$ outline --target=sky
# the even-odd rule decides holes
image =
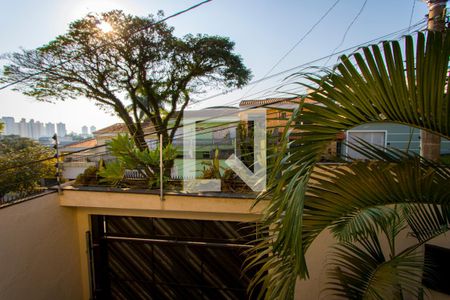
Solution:
[[[252,70],[254,80],[280,73],[280,75],[243,89],[231,92],[221,89],[206,95],[199,95],[195,98],[198,102],[189,109],[199,109],[210,106],[225,105],[236,105],[241,99],[256,99],[274,96],[276,88],[286,84],[286,77],[301,69],[285,71],[317,59],[404,29],[423,20],[428,10],[426,3],[419,0],[327,0],[316,1],[295,0],[215,0],[168,21],[175,29],[175,35],[180,36],[198,33],[225,36],[235,42],[235,52],[241,55],[246,66]],[[97,13],[117,9],[134,15],[145,16],[163,10],[167,16],[191,6],[201,1],[167,0],[28,0],[0,0],[1,7],[0,14],[0,54],[15,52],[21,49],[32,49],[44,45],[59,35],[65,33],[70,23],[90,13]],[[92,101],[82,98],[63,102],[43,103],[7,88],[0,91],[0,116],[14,116],[17,121],[23,118],[44,122],[66,122],[68,131],[81,132],[82,125],[95,126],[99,129],[120,121],[108,111],[102,111]],[[328,60],[317,61],[314,66],[337,63],[337,55]],[[229,92],[216,97],[211,97],[221,92]],[[292,87],[284,86],[284,90],[289,91]],[[398,34],[388,38],[399,38]],[[284,56],[283,60],[273,68]],[[322,17],[332,7],[327,15]],[[0,61],[1,66],[6,61]],[[312,28],[322,18],[320,22]]]

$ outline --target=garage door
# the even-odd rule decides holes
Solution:
[[[252,247],[249,243],[254,237],[256,224],[235,222],[132,217],[102,216],[92,216],[91,253],[91,290],[94,299],[248,299],[246,290],[252,274],[242,274],[242,266],[246,256],[245,251]]]

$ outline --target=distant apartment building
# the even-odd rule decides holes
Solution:
[[[25,118],[22,118],[20,122],[18,124],[18,135],[22,136],[23,137],[30,137],[29,130],[29,128],[28,123],[27,123]]]
[[[18,134],[18,126],[17,126],[13,117],[2,117],[2,119],[1,119],[5,126],[3,134],[6,135]]]
[[[90,129],[90,133],[92,134],[97,130],[95,126],[91,126]]]
[[[50,122],[45,124],[46,136],[48,137],[52,137],[56,132],[56,128],[54,123],[53,123]]]
[[[46,136],[46,132],[44,123],[42,123],[39,121],[36,122],[37,135],[36,139],[39,139],[41,137]]]
[[[61,123],[57,123],[56,126],[57,134],[59,137],[63,137],[67,135],[66,126],[65,124],[60,122]]]
[[[83,136],[87,136],[89,134],[88,129],[88,127],[86,126],[82,126],[81,129],[81,133]]]
[[[23,118],[18,122],[15,121],[14,117],[5,116],[7,117],[1,117],[0,121],[4,123],[5,125],[4,131],[0,134],[5,135],[20,135],[18,136],[39,140],[42,138],[48,138],[53,136],[56,132],[56,127],[54,123],[49,122],[45,123],[31,119],[27,122],[25,118]],[[65,137],[66,133],[65,123],[57,123],[60,127],[58,134]]]
[[[32,118],[28,123],[28,137],[34,139],[38,140],[40,136],[41,138],[41,125],[43,124],[38,121],[36,123]]]

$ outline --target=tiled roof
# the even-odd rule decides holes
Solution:
[[[117,123],[101,129],[100,129],[92,133],[94,134],[113,133],[127,132],[127,128],[125,124],[123,123]]]
[[[92,133],[95,135],[98,135],[110,133],[128,133],[128,129],[126,125],[123,123],[117,123],[98,130]],[[147,122],[147,123],[142,124],[145,133],[149,133],[154,131],[154,127],[151,123]]]
[[[244,107],[253,106],[257,107],[258,106],[262,106],[271,105],[269,104],[277,105],[290,104],[290,105],[299,103],[301,98],[297,97],[292,97],[290,98],[274,98],[260,99],[248,100],[244,100],[239,103],[239,107]],[[312,103],[314,101],[307,99],[304,101]]]
[[[93,147],[97,145],[97,140],[93,138],[92,139],[88,139],[86,140],[80,141],[65,145],[64,148],[88,148]]]

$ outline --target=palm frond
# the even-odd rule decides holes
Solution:
[[[424,263],[422,254],[417,251],[407,251],[388,259],[384,255],[377,235],[373,234],[359,244],[346,243],[341,243],[334,247],[334,252],[333,257],[329,263],[332,267],[328,272],[329,279],[327,291],[338,297],[345,299],[402,299],[403,293],[417,297],[420,292],[422,273]]]
[[[408,159],[401,162],[356,162],[348,166],[334,168],[317,165],[322,153],[337,134],[364,123],[383,122],[403,124],[429,131],[446,138],[450,137],[450,96],[447,85],[450,48],[450,34],[430,33],[426,35],[422,33],[404,37],[404,54],[398,41],[389,41],[363,48],[349,56],[342,56],[336,68],[322,77],[314,74],[305,76],[309,82],[304,85],[312,90],[308,98],[315,103],[302,103],[291,119],[293,141],[286,143],[285,151],[273,167],[267,192],[260,196],[271,200],[266,210],[262,225],[269,233],[268,242],[256,247],[260,251],[271,248],[272,254],[262,265],[267,270],[281,262],[284,267],[278,267],[270,274],[284,288],[294,291],[295,281],[290,279],[288,286],[282,279],[284,274],[308,278],[305,256],[305,252],[320,232],[329,227],[337,229],[343,218],[360,217],[360,225],[364,228],[361,212],[368,212],[381,205],[400,203],[429,203],[437,205],[448,202],[450,198],[447,171],[441,170],[432,164],[427,165],[416,158]],[[270,295],[277,298],[275,283],[271,282],[267,286]]]
[[[412,231],[414,237],[421,241],[426,241],[434,237],[438,234],[444,233],[450,230],[450,205],[439,205],[435,203],[430,204],[426,203],[427,204],[418,203],[420,204],[408,205],[403,207],[403,212]]]

